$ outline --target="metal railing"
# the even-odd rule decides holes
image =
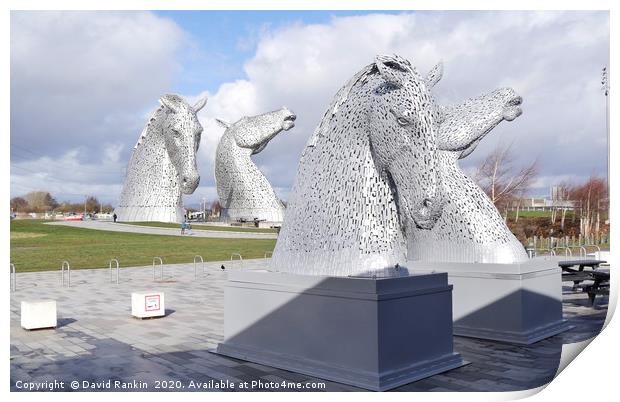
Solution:
[[[65,266],[67,270],[67,285],[65,286],[70,287],[71,285],[71,272],[70,263],[66,260],[62,262],[61,269],[61,286],[64,287],[65,285]]]
[[[12,263],[10,263],[10,280],[11,292],[15,292],[16,288],[16,272],[15,265]]]
[[[157,259],[158,260],[161,271],[160,277],[162,281],[163,279],[163,261],[161,257],[153,257],[153,264],[152,262],[153,270],[153,281],[155,281],[156,277],[156,267],[155,263]]]
[[[109,262],[109,266],[110,282],[113,282],[113,271],[112,264],[115,263],[116,275],[116,284],[119,284],[119,261],[116,259],[111,259]]]
[[[203,257],[199,255],[195,255],[193,260],[194,268],[195,280],[197,277],[197,260],[199,259],[202,265],[202,270],[204,275],[205,272],[204,263]]]

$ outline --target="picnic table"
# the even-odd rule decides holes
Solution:
[[[581,287],[583,292],[588,293],[590,303],[593,305],[597,294],[609,295],[609,283],[610,275],[608,272],[598,271],[599,265],[607,261],[592,259],[582,259],[578,260],[559,261],[558,264],[562,269],[562,281],[573,281],[573,289]],[[580,285],[582,281],[592,281],[592,284]],[[585,270],[586,267],[591,269]]]

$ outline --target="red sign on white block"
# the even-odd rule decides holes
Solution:
[[[132,315],[139,318],[159,317],[165,315],[164,292],[149,291],[147,292],[133,292],[131,297],[132,299]]]

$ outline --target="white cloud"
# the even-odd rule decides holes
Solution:
[[[36,153],[54,154],[79,145],[126,142],[127,136],[134,137],[139,129],[136,116],[155,106],[157,98],[168,89],[181,66],[177,62],[177,53],[184,45],[186,38],[182,30],[170,21],[146,12],[12,12],[11,18],[11,143],[30,148]],[[100,154],[98,148],[81,156],[86,159],[97,158]]]
[[[455,102],[505,86],[512,86],[524,97],[524,113],[518,120],[498,126],[462,164],[470,170],[499,142],[511,143],[523,165],[538,157],[542,177],[538,185],[547,187],[554,177],[581,178],[605,171],[604,99],[599,84],[600,68],[609,62],[609,15],[604,12],[422,12],[397,15],[376,14],[334,18],[324,24],[293,24],[274,29],[265,25],[247,42],[256,44],[256,52],[244,65],[246,76],[219,86],[199,116],[205,129],[198,159],[202,182],[190,201],[197,204],[202,197],[215,198],[213,171],[215,149],[223,130],[212,120],[217,117],[233,122],[243,116],[267,112],[285,105],[298,115],[295,128],[276,137],[255,160],[284,199],[292,183],[301,151],[334,94],[350,77],[380,53],[397,53],[410,59],[423,74],[441,59],[445,64],[445,74],[435,93],[442,104]],[[11,22],[12,116],[11,141],[40,155],[62,154],[65,150],[81,147],[75,158],[80,163],[126,163],[131,147],[160,95],[167,91],[175,76],[182,73],[176,54],[188,44],[188,37],[176,24],[148,13],[13,13]],[[107,183],[95,173],[90,178],[91,183]],[[201,88],[196,88],[190,100],[199,99]],[[63,180],[72,181],[72,176],[63,176]]]
[[[234,120],[242,116],[266,112],[285,105],[298,114],[296,128],[280,135],[255,159],[282,197],[293,181],[300,152],[336,91],[355,73],[380,53],[397,53],[409,58],[423,74],[439,60],[445,61],[445,74],[435,93],[441,102],[452,103],[505,86],[513,86],[524,98],[524,115],[515,121],[499,125],[462,165],[469,169],[500,142],[512,143],[520,162],[526,164],[537,158],[542,172],[551,177],[567,175],[579,180],[593,171],[604,173],[605,144],[603,99],[597,84],[601,67],[608,62],[609,36],[608,13],[574,12],[426,12],[417,14],[385,15],[379,14],[331,19],[330,23],[305,25],[297,23],[279,29],[263,31],[254,57],[245,64],[247,79],[222,85],[200,116],[205,126],[202,149],[206,165],[200,165],[203,176],[212,185],[213,157],[221,131],[208,119],[219,116]],[[541,186],[548,186],[548,180],[538,180]]]
[[[158,97],[167,91],[181,68],[176,56],[188,43],[185,32],[170,21],[146,12],[27,12],[11,12],[11,115],[12,195],[22,194],[26,189],[44,188],[70,198],[73,193],[99,194],[109,200],[117,199],[123,175],[120,167],[126,165],[131,147],[146,120],[141,115],[157,106]],[[110,163],[115,166],[112,174],[108,171]],[[36,175],[23,169],[46,173]]]
[[[101,201],[115,203],[120,190],[126,162],[119,160],[118,156],[121,144],[103,146],[101,151],[105,156],[101,162],[93,163],[82,162],[78,156],[84,151],[80,148],[70,149],[59,157],[52,158],[47,156],[23,161],[11,161],[11,184],[13,195],[22,195],[31,191],[46,190],[58,197],[59,201],[79,199],[87,195],[97,195]]]

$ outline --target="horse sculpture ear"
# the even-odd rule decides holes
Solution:
[[[159,102],[163,105],[171,110],[176,113],[179,109],[179,99],[180,99],[177,95],[167,94],[160,97]]]
[[[375,64],[383,78],[388,82],[399,87],[415,73],[415,70],[409,61],[397,55],[390,56],[386,55],[378,55],[375,59]]]
[[[217,118],[215,119],[218,124],[219,125],[224,128],[226,129],[230,127],[231,125],[231,124],[223,120]]]
[[[443,75],[443,64],[441,61],[435,65],[427,75],[425,80],[429,88],[432,88],[439,82]]]
[[[200,100],[192,107],[195,113],[197,113],[206,105],[208,97],[207,99],[206,95],[204,98]]]

